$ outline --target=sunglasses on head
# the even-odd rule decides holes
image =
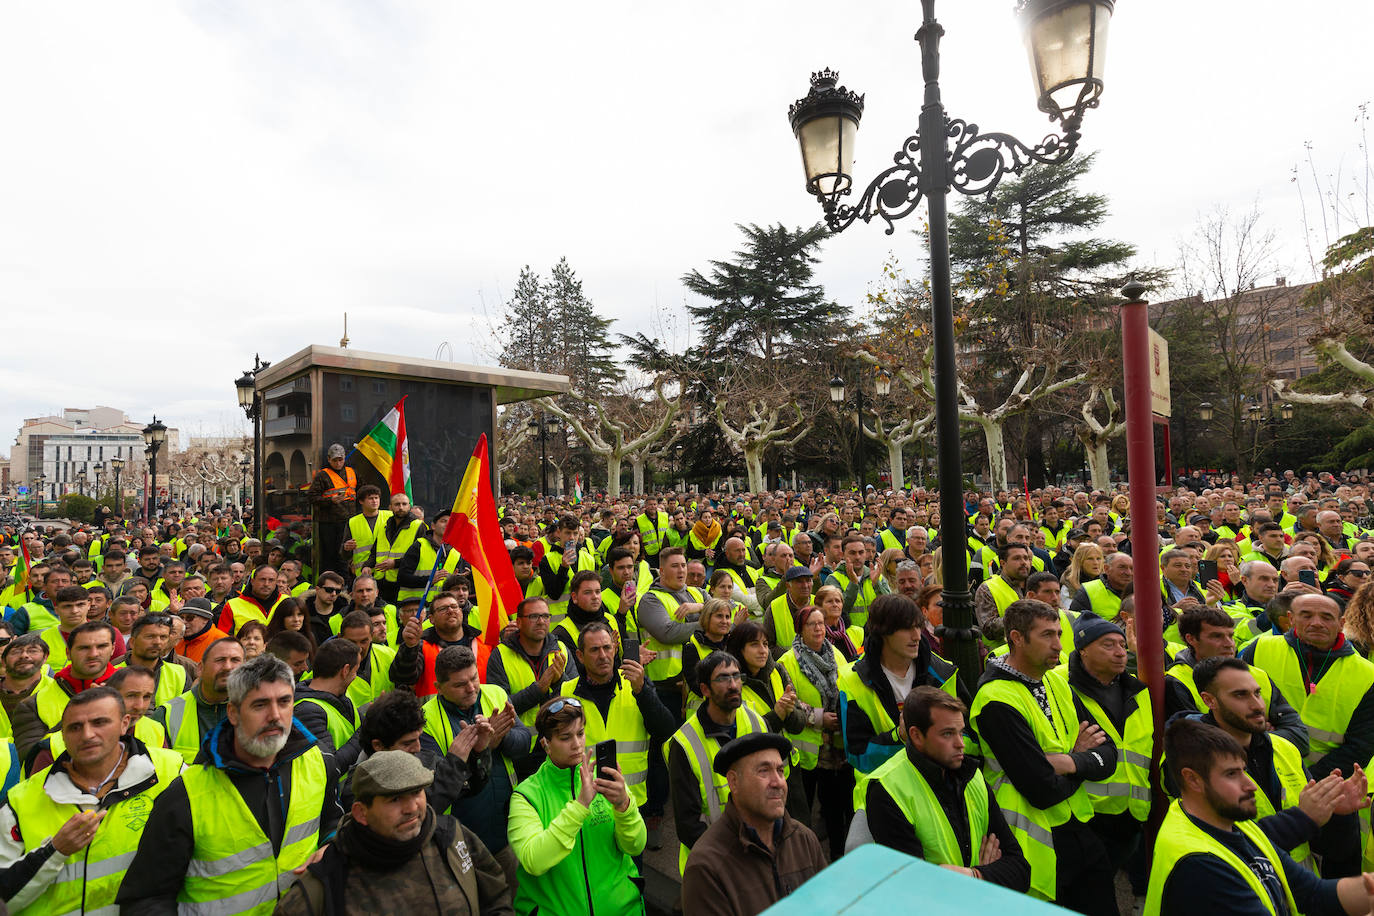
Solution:
[[[570,696],[557,699],[547,707],[547,711],[550,715],[559,713],[565,706],[581,709],[582,703],[575,697]]]

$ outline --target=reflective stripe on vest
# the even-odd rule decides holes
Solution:
[[[646,647],[658,653],[657,657],[646,666],[646,673],[655,683],[671,681],[679,676],[682,670],[682,644],[669,644],[661,642],[651,634],[639,627],[636,613],[636,629],[639,629],[641,642]],[[657,596],[670,620],[675,620],[674,616],[681,603],[672,594],[656,585],[643,594],[653,594]],[[690,586],[683,586],[692,602],[699,602],[703,600],[698,589]],[[636,610],[642,596],[636,599]]]
[[[353,515],[349,520],[348,529],[349,538],[356,543],[349,562],[354,576],[360,575],[371,555],[372,549],[391,514],[390,510],[380,510],[370,524],[364,514]]]
[[[178,913],[214,916],[243,913],[267,916],[296,879],[291,870],[306,863],[318,847],[320,816],[326,790],[326,767],[319,747],[313,747],[291,762],[290,797],[286,812],[285,829],[279,853],[274,857],[272,845],[238,791],[223,771],[209,765],[193,765],[183,775],[195,831],[190,863],[178,900]]]
[[[1268,736],[1272,746],[1274,771],[1279,780],[1281,792],[1279,806],[1277,810],[1262,789],[1256,788],[1255,799],[1257,808],[1256,821],[1282,810],[1298,806],[1300,792],[1307,786],[1308,776],[1304,769],[1302,759],[1296,747],[1286,739],[1271,732]],[[1297,862],[1312,871],[1316,871],[1309,844],[1305,843],[1289,851],[1290,856]]]
[[[1304,760],[1309,763],[1319,760],[1336,747],[1344,743],[1345,731],[1356,708],[1374,683],[1374,664],[1356,654],[1336,658],[1321,675],[1316,689],[1310,692],[1304,679],[1297,653],[1284,636],[1270,634],[1259,637],[1255,642],[1254,664],[1265,671],[1278,687],[1280,691],[1298,711],[1309,732],[1311,750]]]
[[[709,824],[718,820],[729,797],[728,785],[724,777],[716,775],[711,765],[721,744],[713,738],[706,736],[701,726],[699,717],[693,714],[662,748],[666,762],[671,744],[675,742],[682,747],[697,781],[701,797],[702,811]],[[736,738],[748,734],[766,732],[767,728],[761,717],[743,705],[736,712]],[[679,867],[684,872],[688,849],[686,844],[680,844]]]
[[[112,803],[89,844],[66,858],[52,883],[33,904],[16,912],[29,916],[38,914],[116,912],[115,897],[127,869],[134,859],[144,823],[153,801],[180,774],[183,764],[179,755],[156,748],[148,748],[155,773],[154,783],[140,793]],[[41,846],[81,809],[76,805],[55,802],[45,791],[45,782],[51,774],[51,765],[15,787],[7,798],[28,853]]]
[[[200,750],[201,740],[198,711],[198,702],[193,694],[189,692],[173,698],[165,705],[166,713],[166,731],[171,740],[171,748],[181,754],[187,764],[193,763]]]
[[[1093,815],[1091,800],[1082,785],[1068,798],[1046,809],[1034,807],[1018,790],[990,750],[985,755],[984,771],[1009,824],[1017,834],[1031,869],[1031,893],[1043,899],[1054,900],[1056,895],[1056,860],[1051,830],[1072,818],[1085,822]],[[1052,716],[1047,716],[1026,685],[1018,681],[1000,678],[983,682],[975,696],[969,718],[975,732],[979,731],[979,712],[990,702],[1004,703],[1017,711],[1031,728],[1037,743],[1045,753],[1070,753],[1077,739],[1078,721],[1068,683],[1058,671],[1049,671],[1042,680],[1052,709]],[[985,750],[988,746],[979,733],[979,741]]]
[[[422,524],[419,519],[411,519],[396,533],[395,542],[389,541],[385,525],[379,530],[376,543],[376,558],[378,562],[387,559],[393,560],[397,565],[414,542]],[[397,570],[394,566],[376,574],[377,580],[387,582],[396,582]]]
[[[323,468],[324,473],[329,477],[332,486],[321,495],[325,499],[333,499],[339,496],[343,496],[350,500],[354,499],[356,494],[356,474],[352,468],[345,466],[345,473],[342,477],[330,467]]]
[[[631,685],[624,676],[620,676],[608,710],[607,718],[603,720],[599,709],[594,703],[584,700],[582,706],[585,717],[585,740],[588,747],[605,740],[614,739],[616,743],[617,763],[636,806],[641,807],[647,802],[647,785],[649,762],[650,738]],[[573,695],[582,678],[572,681],[563,681],[560,691],[563,696]]]
[[[1083,788],[1091,798],[1093,810],[1105,814],[1116,814],[1128,811],[1142,823],[1148,818],[1151,798],[1149,779],[1153,738],[1153,718],[1148,691],[1143,689],[1132,697],[1135,706],[1126,717],[1124,735],[1117,730],[1111,719],[1095,700],[1075,689],[1074,694],[1082,703],[1092,719],[1116,745],[1119,753],[1116,768],[1108,779],[1100,781],[1084,780]]]
[[[420,547],[420,556],[414,573],[427,579],[434,572],[438,559],[438,552],[427,536],[419,541]],[[447,573],[454,573],[461,558],[458,551],[447,545],[443,545],[445,549],[445,557],[442,569]],[[421,598],[425,596],[426,586],[402,587],[398,590],[398,602],[409,598]],[[443,577],[436,573],[434,582],[429,586],[431,599],[437,593]]]

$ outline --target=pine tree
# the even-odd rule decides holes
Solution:
[[[549,279],[545,280],[527,265],[522,270],[509,300],[503,326],[504,349],[500,359],[501,365],[511,368],[568,375],[580,391],[587,394],[607,393],[625,376],[617,361],[610,331],[613,321],[599,316],[583,289],[582,283],[564,257],[553,268]]]
[[[745,236],[745,245],[728,261],[711,260],[709,276],[695,269],[681,278],[688,290],[710,301],[687,306],[699,324],[703,337],[719,355],[760,358],[769,368],[792,355],[795,346],[815,347],[833,340],[837,326],[848,318],[849,309],[828,300],[822,287],[813,280],[819,245],[829,236],[823,225],[791,230],[781,224],[765,227],[752,224],[737,226]]]

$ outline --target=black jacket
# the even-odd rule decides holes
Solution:
[[[851,763],[864,772],[869,772],[889,756],[890,752],[875,753],[874,745],[890,748],[901,743],[893,733],[877,734],[867,716],[852,699],[841,706],[842,728],[847,755]],[[853,666],[854,672],[865,686],[875,693],[880,704],[894,723],[899,720],[900,706],[887,677],[880,669],[881,644],[874,644]],[[923,640],[917,658],[913,661],[917,669],[912,688],[925,685],[941,687],[951,678],[956,678],[958,697],[968,706],[972,699],[957,678],[957,667],[932,652],[928,642]]]
[[[1242,875],[1215,855],[1198,853],[1185,856],[1177,862],[1166,878],[1162,894],[1160,913],[1164,916],[1191,916],[1203,911],[1209,916],[1250,916],[1268,911]],[[1321,879],[1292,860],[1283,849],[1295,844],[1286,832],[1286,817],[1307,819],[1298,809],[1289,809],[1257,822],[1258,826],[1278,849],[1281,866],[1300,912],[1309,916],[1333,916],[1344,913],[1337,895],[1335,879]],[[1259,857],[1259,850],[1238,830],[1223,832],[1189,815],[1195,825],[1233,852],[1242,862],[1248,864]],[[1276,885],[1273,893],[1282,894]]]
[[[959,771],[951,771],[908,746],[905,756],[930,786],[953,831],[965,861],[972,861],[976,864],[983,837],[971,838],[964,797],[966,787],[980,768],[979,758],[965,755]],[[924,858],[923,846],[912,825],[879,780],[872,779],[867,782],[866,805],[867,826],[875,842],[919,858]],[[1002,857],[995,862],[978,868],[984,880],[1024,893],[1029,888],[1030,870],[1029,865],[995,798],[992,787],[988,786],[988,833],[997,837]]]
[[[1297,710],[1286,700],[1276,683],[1273,687],[1267,716],[1273,731],[1291,742],[1302,756],[1306,756],[1309,750],[1309,737],[1307,728]],[[1170,671],[1179,666],[1196,667],[1196,662],[1194,650],[1190,647],[1179,652],[1175,657],[1174,664],[1166,668],[1164,722],[1168,721],[1181,712],[1206,712],[1198,708],[1192,694],[1184,683]]]
[[[342,747],[335,747],[333,738],[328,729],[328,716],[321,703],[333,707],[345,720],[354,721],[355,709],[353,702],[346,694],[342,696],[313,688],[313,680],[306,680],[297,685],[295,691],[295,717],[308,732],[316,737],[321,751],[327,756],[334,758],[336,770],[340,773],[347,773],[358,759],[360,749],[355,735]]]
[[[194,824],[184,781],[178,780],[157,796],[142,834],[137,852],[120,887],[117,900],[124,916],[151,914],[170,916],[178,912],[176,898],[182,887],[191,862],[196,830],[215,829],[216,825]],[[286,743],[272,767],[263,771],[240,761],[234,754],[234,729],[225,720],[209,735],[194,764],[218,768],[225,773],[270,841],[274,855],[279,852],[285,831],[285,812],[290,796],[294,761],[315,746],[315,737],[294,721]],[[325,759],[326,784],[323,789],[318,844],[323,845],[332,838],[342,813],[337,798],[338,775],[330,759]]]

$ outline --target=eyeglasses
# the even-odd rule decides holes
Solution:
[[[715,676],[711,679],[712,683],[722,684],[726,684],[734,682],[742,682],[742,674],[738,672],[733,673],[723,674]]]
[[[1348,571],[1347,575],[1363,578],[1370,575],[1370,570],[1352,570],[1354,569]]]
[[[6,646],[13,641],[13,637],[0,637],[0,647]]]
[[[342,589],[338,587],[331,587],[321,586],[318,590],[331,594],[336,594],[341,593]]]
[[[546,710],[547,714],[551,715],[556,714],[562,710],[565,706],[574,708],[581,709],[582,705],[580,701],[575,697],[568,696],[556,700],[549,705]]]
[[[529,614],[521,615],[520,619],[536,621],[550,621],[552,615],[548,613],[542,614]]]

